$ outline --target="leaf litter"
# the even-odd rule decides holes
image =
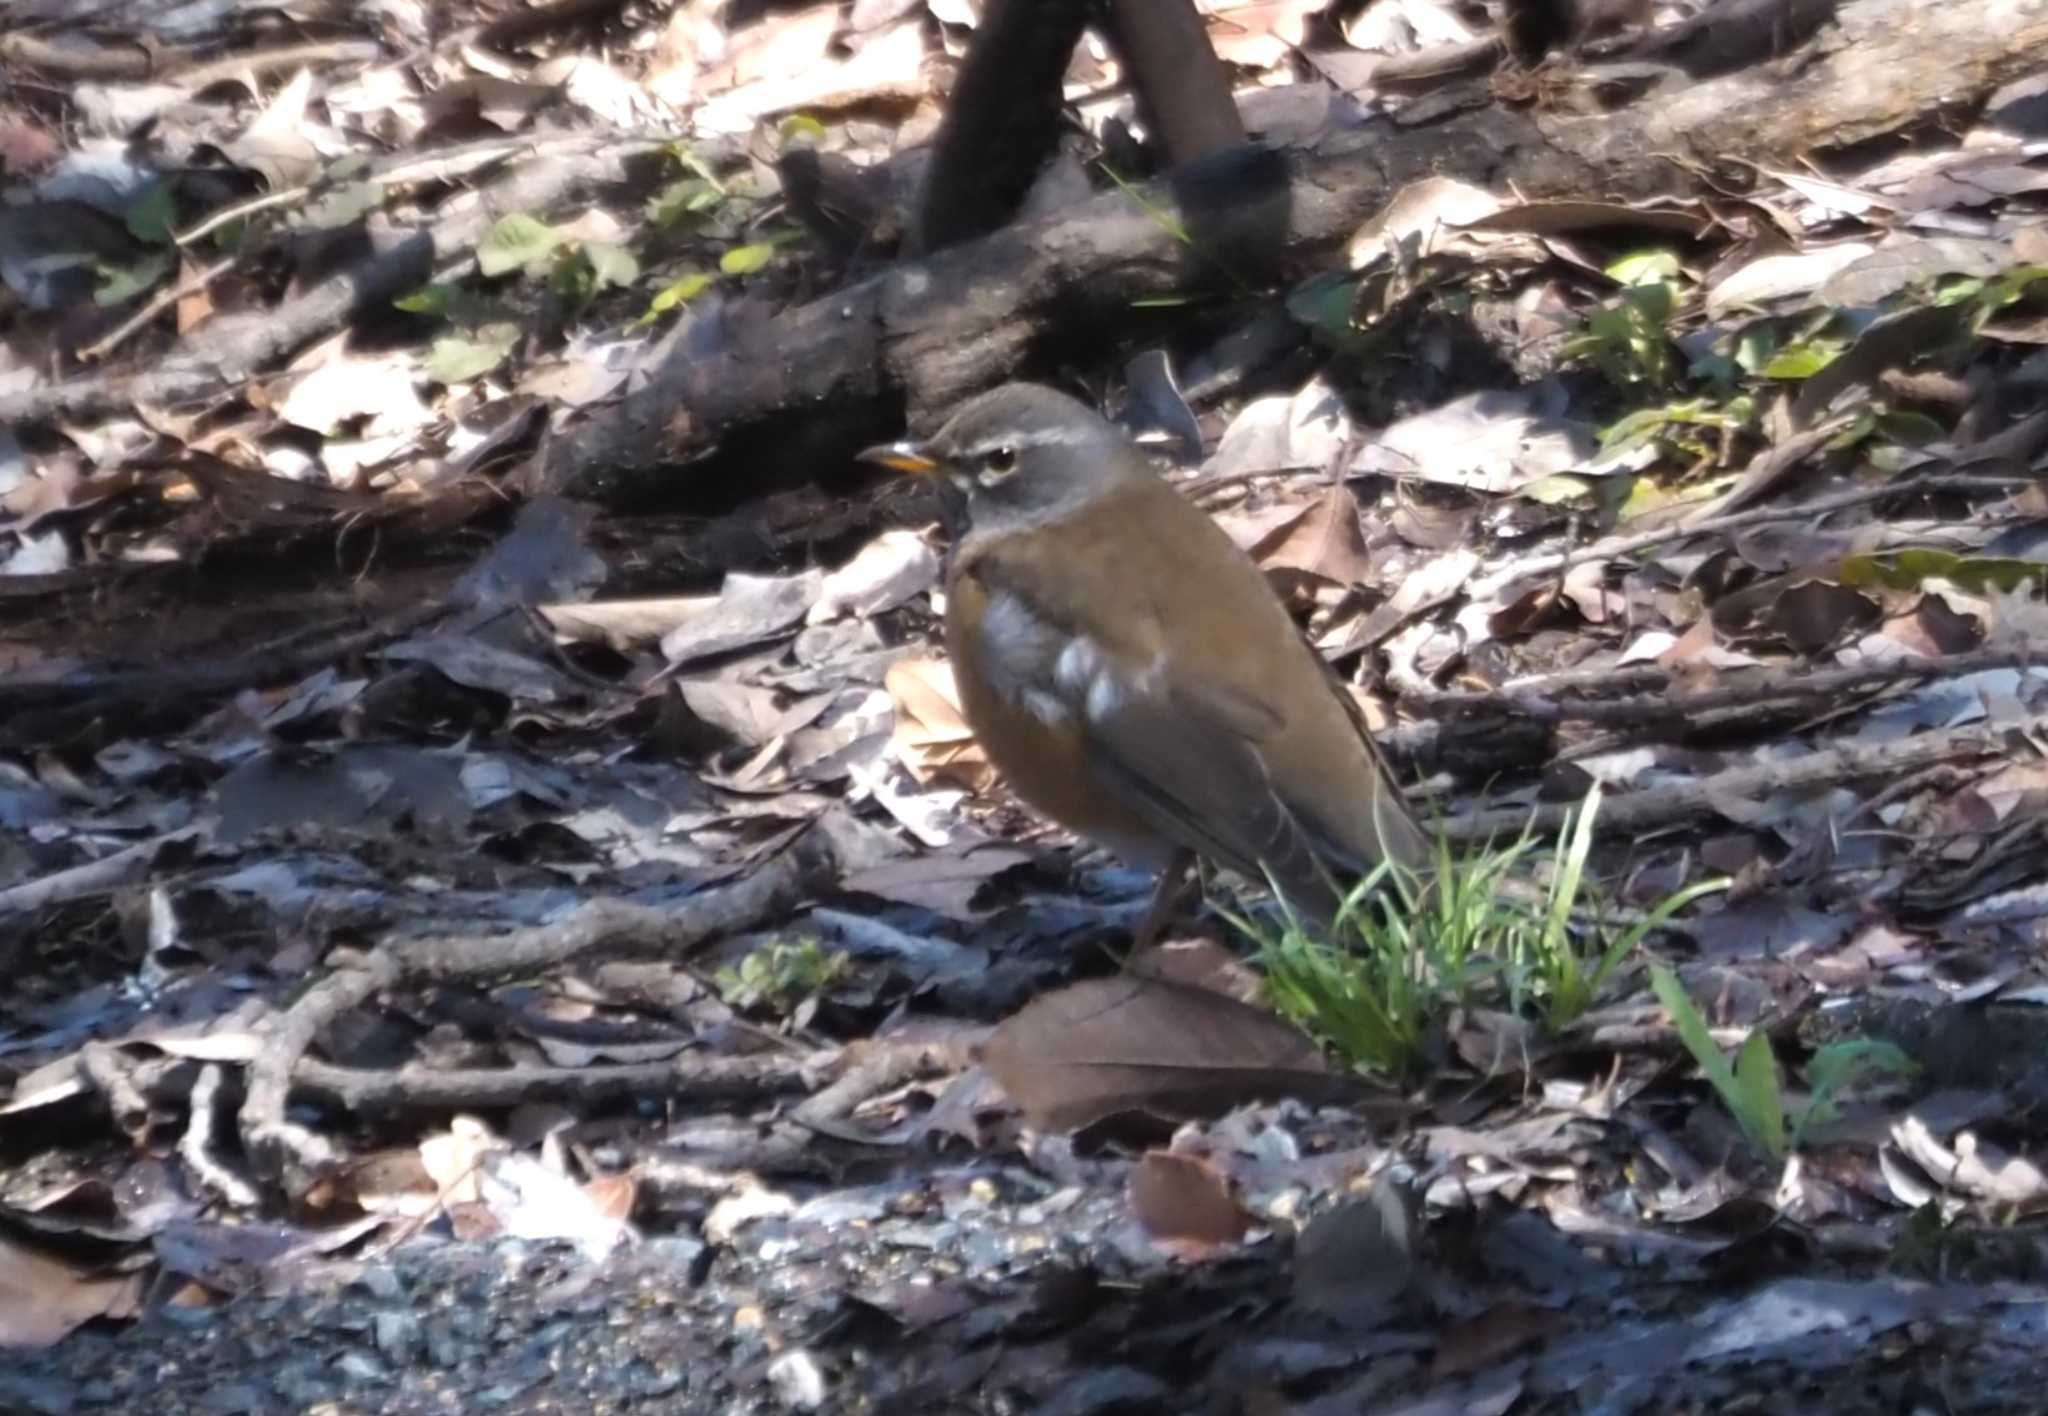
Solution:
[[[933,642],[940,566],[915,497],[791,481],[781,454],[683,465],[661,506],[532,497],[537,451],[684,349],[712,358],[762,316],[883,260],[903,225],[888,203],[940,113],[933,77],[976,19],[957,3],[775,7],[741,18],[695,4],[476,18],[381,6],[376,25],[289,47],[231,17],[149,35],[149,67],[51,6],[6,52],[70,98],[0,106],[10,197],[0,278],[26,312],[0,359],[0,959],[0,1215],[0,1404],[39,1412],[361,1401],[404,1410],[448,1370],[509,1409],[1010,1401],[1075,1411],[1241,1400],[1267,1410],[1566,1410],[1591,1389],[1616,1410],[1692,1403],[1903,1410],[1941,1363],[1960,1410],[2032,1409],[2041,1275],[2042,623],[2039,154],[1995,100],[1964,143],[1844,153],[1693,202],[1518,201],[1437,177],[1408,186],[1289,307],[1282,362],[1243,368],[1230,330],[1075,372],[1097,385],[1128,367],[1130,416],[1273,577],[1429,800],[1469,840],[1608,782],[1599,872],[1648,901],[1713,869],[1734,881],[1649,940],[1679,991],[1660,1001],[1633,957],[1594,1008],[1550,1034],[1488,997],[1453,1007],[1418,1078],[1368,1083],[1271,1011],[1212,913],[1199,961],[1117,960],[1147,882],[1018,811],[972,740]],[[1279,134],[1281,90],[1313,90],[1313,125],[1345,121],[1327,79],[1473,34],[1454,6],[1377,4],[1332,26],[1321,5],[1204,0],[1212,39]],[[1113,55],[1084,45],[1067,87],[1093,143],[1131,116]],[[801,138],[824,155],[838,248],[803,220],[779,157]],[[321,292],[360,247],[385,259],[356,316]],[[392,254],[422,224],[450,242],[431,265]]]

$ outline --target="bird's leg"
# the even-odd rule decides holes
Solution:
[[[1191,851],[1177,850],[1160,874],[1148,908],[1133,935],[1134,950],[1147,950],[1156,942],[1159,935],[1186,907],[1192,889],[1199,891],[1200,878],[1197,873],[1191,880],[1189,867],[1195,862]]]

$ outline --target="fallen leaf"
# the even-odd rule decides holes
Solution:
[[[1253,558],[1268,572],[1296,572],[1346,587],[1367,580],[1371,566],[1354,496],[1342,484],[1334,484],[1301,515],[1252,549]]]
[[[1126,1111],[1146,1111],[1182,1117],[1215,1116],[1254,1096],[1328,1094],[1345,1080],[1331,1075],[1313,1041],[1276,1015],[1203,988],[1129,975],[1086,981],[1038,998],[999,1027],[985,1049],[983,1062],[1034,1126],[1065,1131]]]
[[[807,613],[807,623],[817,624],[844,614],[867,616],[893,609],[935,584],[939,570],[938,557],[918,533],[891,529],[867,544],[844,566],[826,575],[818,599]]]
[[[126,1317],[134,1314],[141,1295],[142,1275],[99,1277],[82,1273],[59,1261],[0,1237],[0,1348],[48,1347],[90,1319],[106,1316]]]
[[[884,685],[897,710],[893,742],[898,757],[920,785],[939,778],[978,794],[992,785],[996,775],[962,715],[950,666],[934,657],[900,660],[886,671]]]
[[[1132,1213],[1158,1247],[1189,1261],[1203,1261],[1240,1244],[1253,1226],[1255,1218],[1234,1199],[1228,1177],[1200,1157],[1152,1149],[1132,1169],[1128,1183]]]

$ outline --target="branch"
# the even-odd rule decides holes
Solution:
[[[710,938],[753,925],[784,910],[830,871],[829,853],[813,834],[745,878],[658,908],[602,898],[584,903],[557,923],[496,934],[430,936],[386,943],[312,986],[289,1011],[274,1019],[251,1067],[239,1121],[246,1151],[262,1174],[292,1178],[294,1191],[302,1171],[320,1172],[339,1163],[343,1156],[321,1136],[286,1119],[287,1105],[309,1050],[325,1027],[377,994],[402,985],[524,976],[591,956],[673,956]],[[388,1088],[373,1087],[361,1073],[315,1065],[306,1074],[333,1097],[362,1096],[387,1107],[404,1088],[432,1088],[431,1077],[397,1074]],[[477,1094],[473,1077],[446,1092],[452,1098],[465,1083]]]

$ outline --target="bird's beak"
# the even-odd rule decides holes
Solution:
[[[899,442],[871,447],[858,454],[858,460],[877,464],[899,472],[921,475],[929,475],[937,472],[941,466],[940,462],[932,457],[918,444],[910,442]]]

